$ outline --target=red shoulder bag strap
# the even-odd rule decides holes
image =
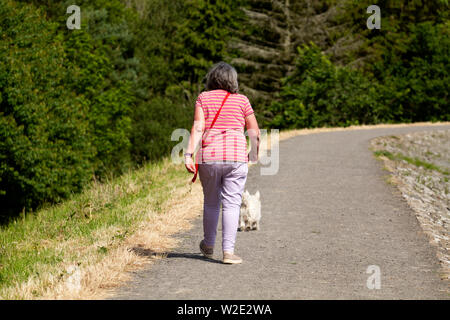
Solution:
[[[230,94],[228,91],[220,107],[213,120],[209,129],[208,130],[212,129],[226,101]],[[198,173],[198,169],[199,165],[198,161],[196,161],[195,166],[195,171],[194,175],[192,179],[192,183],[194,183],[196,181]],[[202,148],[203,146],[203,138],[202,140]],[[206,137],[205,138],[206,140]]]

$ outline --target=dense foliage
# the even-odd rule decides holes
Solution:
[[[333,57],[325,55],[316,45],[302,47],[299,51],[294,71],[287,77],[283,79],[279,98],[268,107],[266,124],[273,127],[284,128],[347,125],[386,122],[405,122],[450,120],[450,108],[448,103],[450,59],[450,25],[448,19],[448,2],[436,0],[427,2],[419,1],[380,1],[382,19],[380,30],[366,28],[366,20],[369,15],[365,12],[371,1],[348,1],[342,10],[339,18],[350,26],[339,36],[344,37],[344,33],[350,34],[360,45],[348,50],[346,58],[338,65],[332,63]],[[357,69],[353,63],[361,61],[365,62]]]
[[[274,116],[269,125],[275,128],[294,128],[330,126],[343,126],[355,124],[379,122],[384,119],[384,108],[380,100],[379,88],[376,82],[368,79],[360,71],[342,67],[337,67],[324,55],[318,47],[313,44],[298,49],[299,54],[295,70],[292,75],[284,79],[279,99],[270,106],[269,110]]]
[[[57,25],[42,18],[42,12],[28,6],[22,6],[6,0],[0,8],[0,108],[0,184],[2,217],[12,210],[18,210],[35,206],[42,201],[55,201],[75,191],[80,190],[92,175],[95,152],[90,137],[89,123],[85,120],[89,111],[89,104],[85,97],[77,95],[66,86],[74,71],[71,67],[66,65],[66,55],[62,38],[56,33]]]
[[[222,60],[233,62],[240,74],[242,92],[250,97],[258,117],[267,127],[290,128],[325,126],[342,126],[365,123],[450,120],[448,104],[449,38],[448,3],[443,0],[421,1],[377,1],[382,10],[382,30],[368,30],[366,25],[368,1],[301,0],[281,1],[257,0],[78,0],[77,5],[81,7],[81,30],[67,30],[67,8],[74,1],[32,0],[2,0],[0,15],[0,221],[23,210],[30,211],[46,202],[56,202],[80,190],[94,177],[101,179],[110,174],[121,174],[124,170],[169,154],[175,142],[169,140],[175,128],[190,128],[195,97],[202,89],[203,78],[211,64]]]

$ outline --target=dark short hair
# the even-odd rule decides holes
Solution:
[[[239,90],[238,80],[238,76],[235,68],[227,63],[223,62],[219,62],[211,67],[211,68],[207,74],[206,77],[205,89],[208,91],[212,90],[221,89],[225,90],[231,93],[237,93]]]

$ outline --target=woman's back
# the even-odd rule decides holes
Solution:
[[[236,93],[229,95],[212,129],[205,132],[206,137],[201,152],[203,159],[199,159],[199,163],[206,162],[218,162],[223,161],[248,162],[246,141],[244,133],[245,123],[245,118],[254,113],[247,96]],[[202,92],[197,98],[196,107],[202,107],[205,120],[205,128],[209,129],[228,91],[220,89]]]

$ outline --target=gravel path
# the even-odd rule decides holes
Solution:
[[[258,165],[250,168],[247,186],[251,193],[260,190],[262,202],[261,231],[238,232],[236,251],[245,261],[242,265],[224,265],[217,261],[205,260],[201,256],[197,246],[202,236],[202,226],[200,217],[191,230],[178,236],[183,238],[180,246],[163,259],[145,269],[134,273],[133,280],[118,290],[113,299],[450,299],[448,282],[440,280],[436,250],[421,229],[414,214],[395,187],[386,183],[385,176],[388,172],[382,170],[382,163],[376,160],[368,148],[370,139],[379,136],[427,130],[450,129],[449,125],[433,127],[419,127],[385,128],[322,133],[294,137],[280,143],[280,169],[276,176],[260,176]],[[365,272],[370,265],[379,266],[381,273],[381,289],[367,289],[367,280],[370,275]],[[218,238],[215,258],[221,259],[220,246],[221,242]]]

